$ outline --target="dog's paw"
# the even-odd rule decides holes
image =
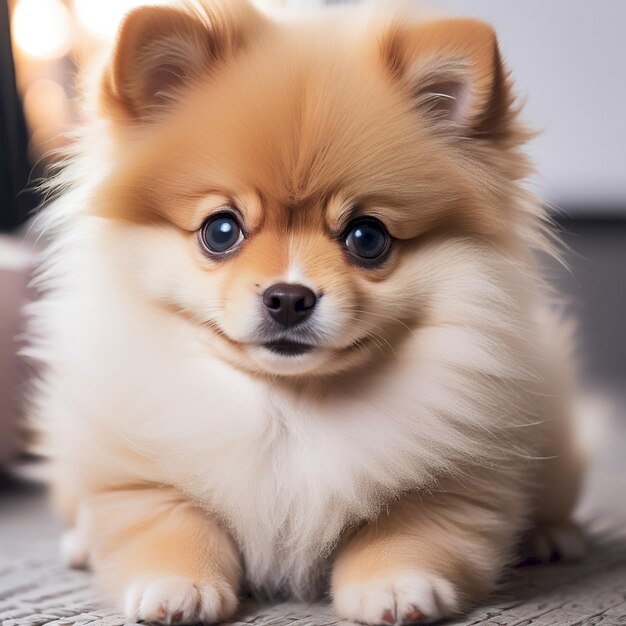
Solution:
[[[452,584],[442,577],[424,571],[414,570],[343,586],[335,590],[334,597],[335,606],[341,618],[370,625],[395,625],[421,623],[428,623],[456,614],[459,608],[457,592]]]
[[[164,576],[148,578],[132,583],[126,591],[125,600],[125,612],[128,619],[136,621],[154,622],[164,624],[192,624],[200,622],[210,624],[216,623],[232,615],[237,607],[237,597],[228,584],[224,583],[217,585],[206,583],[198,584],[179,576]]]
[[[529,564],[536,563],[546,563],[554,561],[576,561],[582,559],[586,551],[586,544],[584,534],[578,525],[573,522],[564,522],[559,524],[541,525],[533,529],[524,547],[523,554],[523,563]]]
[[[87,544],[84,538],[78,529],[74,528],[65,532],[60,541],[60,547],[61,559],[65,565],[74,569],[84,569],[88,567],[89,563]]]

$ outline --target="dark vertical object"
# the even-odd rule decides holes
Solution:
[[[24,221],[37,202],[34,192],[24,191],[28,183],[30,168],[27,153],[27,135],[21,101],[17,92],[12,52],[8,1],[0,0],[0,230],[5,231],[13,229]]]

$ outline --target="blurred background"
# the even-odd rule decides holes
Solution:
[[[623,0],[527,0],[518,3],[499,0],[432,0],[426,4],[459,14],[479,16],[491,22],[499,33],[503,55],[513,72],[520,95],[527,101],[524,114],[528,124],[542,133],[528,146],[539,172],[531,184],[549,205],[570,251],[567,256],[569,270],[546,260],[546,270],[570,301],[572,311],[579,317],[584,389],[600,390],[618,409],[624,406],[626,375],[626,175],[626,83],[624,79],[626,4]],[[55,160],[55,151],[70,142],[66,131],[78,120],[75,86],[76,71],[113,38],[122,16],[143,0],[0,0],[0,465],[19,455],[19,399],[25,375],[15,353],[21,324],[20,309],[29,296],[27,285],[33,261],[32,247],[24,244],[30,215],[41,200],[31,186]],[[325,3],[321,0],[254,0],[265,7],[294,6],[312,7]]]
[[[546,272],[568,300],[570,309],[580,322],[580,349],[582,376],[579,390],[584,442],[593,455],[579,514],[591,536],[609,537],[605,529],[599,533],[592,528],[626,528],[626,252],[626,81],[623,74],[626,57],[626,0],[523,0],[429,0],[426,4],[462,15],[474,15],[492,22],[499,34],[503,56],[512,70],[520,96],[526,100],[524,115],[529,125],[542,133],[528,147],[539,171],[531,183],[550,208],[567,248],[565,267],[546,258]],[[55,151],[71,142],[66,131],[81,118],[76,106],[76,72],[113,38],[122,16],[143,0],[0,0],[0,623],[9,625],[77,623],[72,616],[84,614],[79,623],[121,623],[116,617],[101,619],[89,588],[89,580],[69,573],[59,564],[57,544],[62,528],[46,506],[45,490],[37,480],[38,467],[24,451],[20,400],[28,374],[16,355],[23,326],[21,309],[33,297],[28,285],[37,252],[29,234],[29,220],[42,198],[32,189],[55,159]],[[554,576],[555,586],[578,576],[585,584],[570,590],[574,608],[588,605],[594,614],[614,605],[626,587],[626,540],[593,551],[590,565]],[[253,0],[264,7],[313,7],[326,3],[321,0]],[[552,594],[535,603],[535,594],[546,583],[532,584],[531,606],[551,603]],[[583,624],[568,613],[571,617],[537,622]],[[613,610],[621,625],[626,617],[626,603]],[[587,589],[587,581],[593,578],[597,587]],[[315,623],[307,614],[306,623]]]

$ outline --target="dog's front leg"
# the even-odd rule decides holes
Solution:
[[[240,559],[233,541],[211,516],[173,489],[155,486],[130,488],[91,495],[83,504],[90,561],[104,588],[115,596],[123,607],[128,619],[167,623],[214,623],[232,615],[236,608],[241,571]]]
[[[338,549],[332,575],[332,595],[337,610],[342,618],[367,624],[403,624],[434,621],[461,613],[492,590],[503,567],[513,554],[517,535],[525,520],[523,497],[508,481],[489,484],[486,480],[484,489],[477,488],[465,490],[458,484],[436,493],[411,494],[396,502],[373,523],[363,527],[347,538]]]

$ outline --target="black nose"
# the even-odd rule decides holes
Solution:
[[[263,302],[268,312],[276,322],[285,327],[292,327],[304,321],[312,312],[316,304],[317,298],[314,292],[305,286],[300,284],[290,284],[283,283],[273,285],[266,290],[263,295]]]

